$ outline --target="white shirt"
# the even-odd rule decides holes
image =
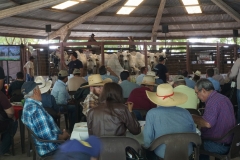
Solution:
[[[31,75],[34,76],[34,66],[32,61],[29,61],[24,65],[24,69],[25,67],[27,71],[27,74],[30,74],[29,71],[30,67],[31,68]]]

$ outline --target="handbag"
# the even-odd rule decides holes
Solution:
[[[126,160],[147,160],[143,157],[131,147],[128,146],[128,148],[127,146],[125,150],[126,154]]]

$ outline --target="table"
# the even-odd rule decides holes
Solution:
[[[21,120],[22,112],[23,108],[24,107],[19,104],[15,105],[17,104],[12,104],[12,105],[14,109],[14,115],[17,121],[18,119],[19,121],[20,133],[21,143],[22,153],[26,152],[25,151],[25,127]]]
[[[88,138],[89,137],[87,125],[87,122],[82,122],[78,123],[75,123],[73,131],[70,138],[71,139],[84,140]],[[145,144],[143,142],[143,131],[145,123],[145,121],[139,121],[141,128],[141,133],[137,135],[135,135],[131,134],[127,129],[126,137],[128,137],[132,138],[136,140],[141,144]]]

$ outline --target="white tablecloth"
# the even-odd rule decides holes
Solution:
[[[70,138],[71,139],[84,140],[88,138],[89,136],[88,132],[87,123],[85,122],[81,122],[79,123],[75,123],[73,131]],[[126,136],[137,140],[140,144],[143,144],[143,130],[145,123],[145,121],[139,121],[141,128],[141,133],[137,135],[134,135],[132,134],[127,130]]]

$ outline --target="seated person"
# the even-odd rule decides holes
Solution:
[[[74,77],[68,79],[68,83],[67,81],[68,86],[68,90],[71,91],[77,91],[77,90],[81,85],[82,84],[86,82],[86,80],[82,77],[80,75],[80,70],[78,69],[74,69],[73,73]]]
[[[54,159],[57,160],[97,160],[101,150],[101,142],[97,137],[93,136],[89,136],[89,138],[83,141],[79,141],[75,139],[67,141],[59,147],[59,151],[55,154]]]
[[[87,116],[87,113],[90,108],[94,108],[94,107],[98,106],[99,100],[98,102],[99,97],[102,92],[103,85],[108,82],[112,82],[112,80],[108,78],[104,80],[102,80],[101,76],[98,74],[94,74],[90,76],[89,77],[89,84],[81,87],[81,88],[85,88],[89,87],[90,88],[90,92],[87,96],[83,103],[80,104],[83,106],[83,110],[82,113]]]
[[[195,85],[195,82],[193,80],[189,79],[188,75],[188,71],[186,70],[181,70],[180,74],[183,75],[187,86],[193,89],[194,89]]]
[[[147,97],[154,103],[159,106],[156,108],[154,108],[148,111],[146,118],[146,122],[143,133],[144,137],[144,146],[149,147],[152,142],[159,137],[167,134],[178,133],[190,132],[195,133],[196,131],[195,125],[191,115],[188,111],[182,108],[176,106],[183,104],[187,101],[187,96],[182,93],[174,92],[172,86],[169,84],[160,84],[157,88],[157,92],[146,91]],[[162,144],[154,150],[155,154],[159,157],[164,158],[165,149],[166,145]],[[191,143],[189,146],[189,156],[193,150]]]
[[[24,74],[22,72],[18,72],[16,75],[16,80],[10,84],[9,88],[8,89],[8,94],[11,98],[11,101],[14,102],[19,102],[23,99],[23,95],[21,93],[21,88],[24,82]]]
[[[21,89],[23,96],[24,94],[25,101],[22,116],[22,122],[28,127],[40,138],[46,140],[65,140],[69,138],[69,134],[65,131],[65,128],[62,133],[56,124],[55,124],[53,119],[45,110],[42,105],[41,100],[41,93],[37,83],[30,81],[24,83]],[[53,155],[56,151],[58,148],[59,144],[57,143],[48,143],[40,142],[35,139],[34,138],[34,142],[36,145],[36,149],[39,155],[42,156],[49,155]]]
[[[140,110],[145,110],[147,111],[151,109],[156,107],[156,104],[155,104],[149,100],[146,94],[146,91],[153,91],[153,90],[155,86],[155,78],[152,76],[144,76],[143,80],[141,84],[141,87],[139,88],[134,89],[131,93],[127,101],[133,103],[133,109]]]
[[[93,69],[88,69],[87,71],[87,75],[83,78],[88,82],[88,77],[93,74]]]
[[[201,77],[201,72],[197,70],[195,73],[193,71],[193,76],[192,80],[196,83]]]
[[[104,81],[107,77],[108,78],[112,79],[113,82],[118,83],[119,81],[118,75],[115,74],[117,73],[114,73],[110,67],[105,67],[104,65],[99,68],[99,73]],[[107,71],[110,72],[110,75],[107,75]]]
[[[143,78],[146,74],[148,70],[147,67],[142,67],[140,70],[141,74],[136,78],[136,83],[139,85],[141,85]]]
[[[52,86],[52,82],[51,80],[45,81],[43,77],[41,76],[39,76],[35,78],[35,82],[37,83],[41,83],[41,85],[39,85],[39,87],[41,94],[42,102],[41,100],[42,104],[42,105],[47,112],[52,116],[56,123],[56,119],[59,118],[60,114],[60,109],[56,102],[56,101],[53,95],[49,94],[48,91],[49,91],[51,86]]]
[[[120,73],[120,77],[122,81],[123,82],[119,85],[122,87],[123,92],[123,96],[124,98],[128,98],[133,89],[141,87],[135,83],[129,81],[130,79],[130,75],[128,71],[124,71]]]
[[[76,109],[75,105],[69,105],[68,103],[70,99],[71,99],[69,94],[66,88],[67,87],[66,83],[68,80],[68,74],[66,70],[61,70],[58,74],[58,79],[55,83],[51,92],[51,95],[53,95],[55,99],[58,106],[60,106],[60,112],[62,113],[67,111],[69,115],[70,129],[71,132],[73,128],[73,127],[75,123],[76,117],[76,112],[75,114]],[[67,108],[63,108],[65,107],[62,105],[67,105]]]
[[[176,92],[183,93],[187,95],[188,99],[184,104],[178,105],[178,107],[181,107],[187,109],[197,109],[198,107],[199,100],[196,94],[195,95],[195,90],[187,86],[186,85],[185,77],[181,75],[176,75],[178,76],[175,76],[173,80],[174,84],[173,83],[174,88],[174,92]]]
[[[96,107],[89,110],[87,118],[88,129],[89,135],[104,136],[125,136],[126,134],[126,130],[128,129],[130,133],[134,134],[135,135],[139,134],[141,131],[140,125],[132,111],[132,107],[130,104],[127,108],[127,106],[123,105],[124,100],[122,95],[122,88],[117,84],[113,82],[109,83],[106,83],[103,88],[102,94],[100,96],[99,100],[101,103]]]
[[[9,154],[9,150],[11,145],[12,145],[12,136],[14,136],[16,132],[18,124],[16,120],[14,123],[14,109],[11,105],[5,94],[1,91],[0,92],[0,129],[0,133],[2,132],[4,133],[0,134],[1,139],[0,146],[0,158],[1,156],[2,155]]]
[[[155,83],[158,85],[164,83],[162,79],[159,79],[159,77],[155,75],[157,74],[153,71],[148,71],[146,75],[153,76],[155,79]]]
[[[225,96],[215,91],[214,87],[210,80],[206,79],[200,79],[196,84],[195,88],[195,92],[200,100],[206,104],[203,116],[192,115],[193,118],[195,123],[200,127],[201,127],[201,135],[203,139],[202,145],[205,151],[213,152],[219,154],[224,154],[228,153],[232,140],[231,136],[221,141],[217,141],[203,140],[206,139],[217,139],[222,137],[223,136],[236,125],[236,120],[235,118],[233,106],[228,97]],[[200,155],[200,160],[209,160],[209,156],[204,155]]]
[[[221,89],[219,81],[218,81],[213,78],[214,72],[215,71],[211,68],[208,68],[206,71],[206,78],[211,81],[213,85],[215,90],[219,92],[221,91]]]

